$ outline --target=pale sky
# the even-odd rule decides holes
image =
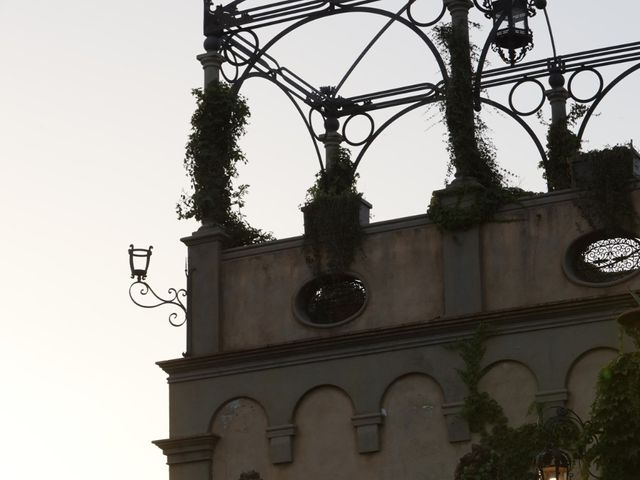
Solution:
[[[174,206],[187,183],[182,164],[193,105],[190,90],[202,84],[202,72],[194,56],[202,51],[201,0],[114,0],[103,2],[73,0],[0,0],[0,204],[4,228],[0,252],[0,288],[4,301],[0,348],[4,385],[0,399],[2,478],[63,480],[130,478],[145,480],[168,478],[164,455],[150,441],[168,437],[168,390],[164,373],[153,362],[181,356],[186,330],[169,326],[167,310],[140,310],[128,300],[127,245],[154,246],[149,282],[160,293],[173,286],[184,287],[184,247],[178,239],[198,228],[194,222],[177,221]],[[245,212],[252,225],[273,231],[280,238],[302,233],[301,203],[318,167],[314,152],[297,114],[275,88],[253,79],[244,89],[253,113],[244,148],[250,164],[241,168],[240,182],[251,184]],[[442,125],[436,109],[415,111],[387,132],[370,151],[361,165],[360,189],[374,206],[374,221],[425,212],[432,190],[442,187],[446,168]],[[334,84],[383,22],[360,15],[348,15],[314,24],[284,40],[273,52],[284,64],[317,86]],[[639,5],[633,0],[611,3],[592,0],[549,0],[549,10],[560,54],[638,40]],[[345,86],[345,95],[425,81],[437,81],[429,58],[419,42],[402,29],[393,27]],[[640,73],[633,75],[608,97],[586,135],[588,148],[640,139],[638,85]],[[535,191],[545,188],[532,145],[514,122],[487,110],[501,164],[518,176],[513,183]],[[537,46],[529,59],[551,56],[544,20],[541,14],[531,21]],[[486,26],[489,21],[476,13],[471,17]],[[400,5],[399,0],[383,0],[383,5]],[[500,66],[500,60],[492,53],[492,66]]]

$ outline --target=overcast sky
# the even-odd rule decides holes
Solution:
[[[13,480],[63,480],[130,478],[145,480],[168,478],[163,455],[149,441],[169,436],[166,376],[153,362],[181,356],[186,331],[168,326],[167,311],[138,309],[128,299],[127,245],[155,245],[149,280],[158,291],[184,286],[184,247],[178,239],[198,228],[195,223],[176,220],[175,204],[188,182],[181,167],[194,103],[189,90],[202,84],[202,73],[194,55],[202,52],[201,0],[113,0],[99,3],[83,0],[0,0],[0,207],[4,226],[0,251],[0,290],[3,300],[0,346],[4,387],[0,396],[2,477]],[[318,167],[313,148],[297,114],[275,88],[253,79],[244,90],[254,115],[243,145],[250,164],[241,168],[240,182],[251,184],[246,211],[251,224],[274,232],[279,238],[301,234],[302,218],[298,209]],[[376,143],[361,165],[360,189],[374,206],[374,221],[425,212],[432,189],[442,188],[447,166],[442,124],[437,109],[420,109],[402,120]],[[334,84],[383,22],[378,18],[349,15],[313,24],[284,40],[273,52],[281,62],[317,86]],[[597,0],[549,0],[549,10],[560,54],[637,40],[640,7],[632,0],[616,2],[616,8]],[[415,82],[439,80],[425,48],[407,31],[394,26],[344,87],[345,96]],[[611,94],[587,132],[588,148],[639,139],[637,73]],[[501,164],[514,174],[514,185],[541,191],[544,187],[535,151],[524,133],[510,120],[486,110]],[[542,15],[531,20],[537,45],[530,58],[548,58],[550,49]],[[425,15],[438,1],[417,0]],[[486,26],[488,21],[476,12],[472,18]],[[383,5],[400,6],[399,0],[384,0]],[[489,92],[493,99],[504,99],[500,92]],[[492,53],[492,67],[501,63]],[[584,93],[592,88],[584,78]],[[536,102],[523,94],[522,102]]]

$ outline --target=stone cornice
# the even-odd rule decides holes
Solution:
[[[292,342],[239,351],[222,352],[218,354],[162,361],[157,363],[169,376],[169,383],[181,382],[296,365],[320,362],[336,359],[450,343],[472,332],[479,321],[492,324],[492,335],[504,335],[597,322],[612,321],[616,314],[633,305],[632,297],[625,294],[620,295],[577,300],[572,300],[520,309],[512,309],[458,317],[433,319],[427,322],[396,327],[371,330],[327,338],[322,338]]]
[[[160,448],[167,457],[167,464],[172,465],[174,464],[198,462],[211,460],[218,437],[213,434],[203,434],[194,436],[173,438],[153,441],[152,443]]]

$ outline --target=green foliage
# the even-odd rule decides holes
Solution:
[[[622,354],[601,371],[597,387],[596,397],[591,409],[591,417],[585,429],[585,443],[589,443],[592,438],[597,437],[597,441],[590,444],[586,449],[584,459],[587,464],[594,464],[599,468],[601,480],[636,479],[640,468],[640,351]]]
[[[316,176],[316,182],[308,191],[306,201],[302,208],[305,216],[305,255],[308,263],[317,276],[324,270],[330,273],[344,272],[355,259],[355,253],[362,243],[362,230],[359,219],[362,196],[356,189],[357,175],[348,150],[340,147],[338,159],[330,169],[323,169]]]
[[[578,155],[580,147],[580,141],[575,133],[570,130],[567,120],[554,122],[549,127],[547,135],[547,155],[548,159],[546,163],[541,165],[544,169],[543,177],[547,180],[550,191],[554,191],[571,188],[571,165],[576,159]]]
[[[468,422],[471,432],[486,435],[490,426],[506,424],[506,418],[499,404],[485,392],[479,392],[479,383],[484,373],[481,367],[481,363],[485,353],[486,348],[484,344],[487,336],[486,327],[481,323],[473,336],[468,339],[458,342],[454,347],[459,353],[464,363],[464,368],[456,370],[467,388],[468,392],[461,414],[462,418]]]
[[[463,230],[490,220],[501,206],[527,194],[519,188],[507,188],[503,172],[497,165],[495,157],[495,148],[488,135],[488,128],[473,108],[474,101],[472,81],[473,75],[471,60],[473,49],[470,47],[466,31],[458,31],[449,24],[435,28],[436,42],[448,53],[449,65],[449,80],[446,85],[441,105],[444,112],[448,130],[447,141],[450,158],[450,167],[456,170],[456,178],[471,180],[468,185],[464,185],[457,190],[457,201],[444,203],[437,192],[432,198],[427,212],[430,218],[444,230]]]
[[[583,216],[594,229],[617,229],[622,228],[631,229],[635,228],[637,216],[631,200],[628,182],[631,178],[634,153],[631,148],[621,145],[601,150],[594,150],[580,155],[579,160],[586,166],[584,175],[574,179],[577,187],[581,192],[576,202]]]
[[[216,225],[222,227],[229,236],[225,248],[256,243],[274,239],[271,235],[249,226],[243,216],[232,207],[243,207],[242,197],[248,187],[244,185],[234,188],[232,180],[237,177],[237,163],[247,161],[238,144],[239,139],[244,133],[250,113],[245,99],[231,91],[229,86],[220,82],[211,82],[204,91],[197,89],[192,91],[198,103],[191,120],[192,128],[187,145],[184,163],[186,171],[191,183],[192,194],[182,194],[180,203],[176,206],[178,217],[182,219],[191,218],[202,221],[203,225]]]
[[[479,381],[485,373],[481,366],[486,349],[484,344],[487,336],[486,326],[480,325],[472,337],[457,343],[454,348],[459,352],[464,363],[464,368],[457,371],[460,377],[467,387],[468,391],[461,415],[468,423],[472,433],[480,434],[480,445],[472,445],[472,452],[461,458],[457,468],[455,480],[533,480],[537,478],[532,469],[535,457],[546,445],[548,435],[540,424],[532,423],[513,428],[507,425],[507,419],[501,406],[488,393],[479,391]]]

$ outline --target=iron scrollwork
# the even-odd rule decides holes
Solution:
[[[154,308],[165,305],[171,305],[180,309],[184,316],[181,321],[178,321],[179,314],[173,311],[169,316],[169,320],[170,324],[176,327],[182,326],[187,320],[189,310],[187,304],[188,295],[187,290],[190,289],[190,273],[185,267],[185,272],[187,276],[187,289],[177,289],[171,288],[168,290],[169,298],[162,298],[154,291],[146,281],[151,256],[153,248],[151,245],[148,249],[142,248],[136,248],[131,244],[128,251],[131,277],[134,281],[129,288],[129,296],[133,303],[138,306],[144,308]],[[145,302],[144,299],[150,299],[152,302]]]
[[[228,71],[222,70],[223,77],[238,91],[248,79],[260,78],[275,84],[294,105],[306,127],[322,168],[321,133],[313,130],[311,115],[320,113],[325,121],[344,121],[341,130],[343,140],[351,146],[361,148],[356,157],[357,165],[381,132],[405,114],[415,109],[441,100],[448,80],[448,73],[443,57],[431,39],[428,31],[443,20],[447,10],[445,2],[437,8],[431,20],[416,18],[415,0],[404,0],[392,9],[380,6],[381,0],[280,0],[242,9],[245,0],[235,0],[223,6],[214,6],[214,0],[205,0],[205,49],[219,52],[225,58]],[[565,85],[564,74],[568,77],[566,88],[570,98],[588,106],[587,112],[577,127],[579,139],[583,137],[586,127],[605,96],[625,78],[640,69],[640,42],[558,55],[545,0],[515,0],[504,2],[493,0],[473,0],[474,7],[494,22],[481,51],[474,82],[475,107],[478,111],[484,104],[501,110],[527,131],[545,163],[544,142],[523,119],[540,111],[544,106],[547,92],[541,80],[553,80],[556,85]],[[333,87],[322,89],[306,81],[291,69],[281,64],[270,54],[272,47],[296,30],[316,21],[345,14],[364,14],[386,18],[384,23]],[[404,85],[349,97],[340,96],[342,86],[373,46],[393,24],[408,29],[424,44],[424,51],[438,63],[435,77],[413,85]],[[527,21],[539,11],[544,13],[553,52],[551,57],[524,62],[522,52],[506,57],[508,66],[484,70],[488,55],[501,42],[505,43],[508,34],[520,35],[527,51],[534,45]],[[514,92],[525,83],[538,85],[542,93],[541,101],[530,108],[518,108],[514,101]],[[347,125],[364,115],[371,125],[364,138],[349,138]],[[595,90],[587,95],[576,93],[576,80],[591,71],[598,81]],[[633,63],[629,68],[607,83],[601,70],[607,66]],[[512,88],[501,103],[484,97],[482,93],[505,86]],[[384,112],[390,109],[398,109],[381,120],[375,112]],[[273,34],[273,28],[278,26],[282,28]]]
[[[177,321],[179,314],[175,312],[171,313],[168,318],[170,324],[175,327],[179,327],[185,324],[187,317],[187,309],[186,305],[187,293],[186,289],[181,289],[177,290],[173,288],[168,289],[169,298],[165,299],[157,295],[155,291],[144,281],[138,280],[131,284],[129,288],[129,295],[134,304],[140,307],[149,309],[165,305],[172,305],[179,308],[182,312],[183,316],[181,320]],[[143,304],[134,297],[147,298],[148,294],[153,302],[154,298],[157,302],[152,304]]]

